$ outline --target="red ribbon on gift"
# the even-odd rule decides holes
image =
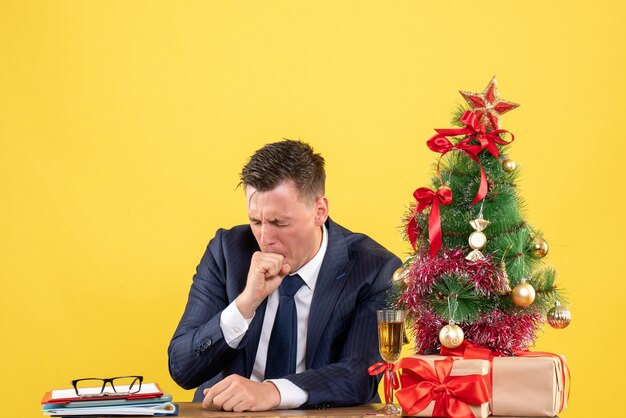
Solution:
[[[447,356],[458,356],[467,359],[479,359],[491,361],[495,357],[501,356],[501,354],[490,349],[476,344],[474,344],[467,340],[465,340],[457,347],[453,348],[449,348],[442,346],[440,350],[440,355]]]
[[[416,248],[416,241],[417,237],[415,233],[415,228],[416,224],[415,217],[416,213],[421,212],[427,208],[431,207],[429,218],[429,229],[430,255],[433,259],[442,245],[442,235],[440,215],[440,205],[449,205],[452,201],[452,192],[450,188],[446,186],[442,186],[436,192],[429,188],[423,187],[416,189],[413,194],[417,202],[417,204],[410,219],[408,227],[408,236],[415,252]]]
[[[473,111],[465,111],[460,120],[465,126],[464,128],[456,129],[435,129],[439,136],[445,137],[450,136],[467,135],[470,140],[475,138],[479,141],[481,149],[487,149],[496,159],[499,155],[499,151],[496,144],[505,145],[509,144],[514,141],[514,135],[507,130],[499,129],[488,132],[485,126],[479,123],[479,119]],[[507,133],[511,135],[511,141],[506,141],[504,140],[498,135]]]
[[[478,405],[488,402],[490,398],[488,389],[483,375],[450,376],[454,360],[450,357],[443,360],[436,360],[434,370],[426,361],[415,358],[403,358],[395,365],[395,370],[402,369],[401,378],[403,388],[397,391],[396,396],[405,414],[412,415],[424,409],[434,400],[433,416],[439,416],[469,418],[473,418],[474,414],[468,404]]]
[[[399,384],[393,364],[384,362],[379,362],[374,364],[368,368],[368,373],[373,376],[384,372],[384,386],[385,402],[389,404],[393,403],[393,390],[399,388]]]

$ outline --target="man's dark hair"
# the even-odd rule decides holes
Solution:
[[[319,153],[315,153],[312,147],[304,142],[286,139],[282,141],[268,144],[256,151],[251,157],[248,163],[244,166],[240,175],[241,185],[253,187],[259,191],[270,191],[285,181],[293,181],[299,193],[299,199],[314,199],[325,194],[325,180],[324,159]]]

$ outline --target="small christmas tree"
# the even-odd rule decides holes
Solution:
[[[453,118],[458,129],[436,129],[437,134],[427,141],[427,147],[440,154],[432,188],[421,187],[414,192],[415,202],[405,221],[406,237],[413,247],[413,254],[393,276],[397,287],[396,305],[409,312],[409,328],[414,332],[417,353],[429,353],[440,347],[454,348],[466,340],[504,354],[525,350],[532,346],[539,330],[546,319],[554,328],[563,328],[569,324],[570,316],[561,293],[555,283],[556,270],[544,265],[543,259],[548,252],[548,245],[540,232],[525,221],[521,209],[523,203],[515,188],[518,174],[515,162],[508,157],[509,145],[514,139],[513,134],[500,128],[500,115],[519,106],[499,98],[495,76],[482,93],[460,92],[470,107],[460,107]]]

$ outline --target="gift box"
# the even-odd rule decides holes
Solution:
[[[493,385],[492,394],[492,410],[494,416],[554,416],[563,410],[566,405],[566,366],[563,357],[554,355],[535,353],[521,353],[526,355],[511,357],[493,357],[492,370]]]
[[[489,394],[489,362],[485,360],[471,360],[433,355],[417,355],[401,359],[396,365],[395,370],[400,371],[400,388],[396,393],[396,398],[402,408],[404,416],[441,416],[486,417],[490,415]]]

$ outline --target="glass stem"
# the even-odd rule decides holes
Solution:
[[[385,384],[386,384],[388,389],[385,391],[386,401],[387,404],[393,404],[393,373],[391,368],[387,368],[386,371],[386,380]]]

